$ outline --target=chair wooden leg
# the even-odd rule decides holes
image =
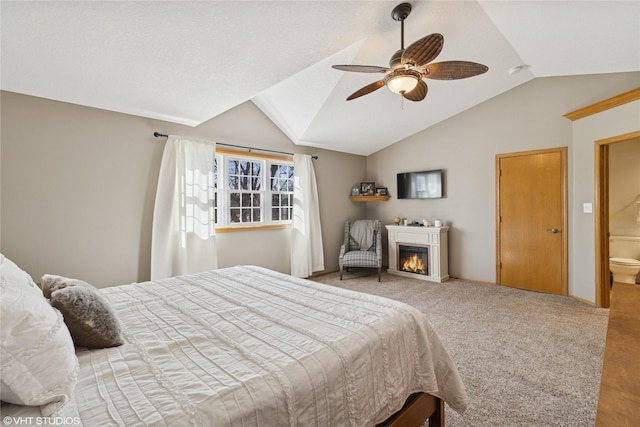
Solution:
[[[381,282],[381,267],[378,267],[378,282]]]
[[[342,280],[343,276],[343,268],[344,267],[340,266],[340,280]]]

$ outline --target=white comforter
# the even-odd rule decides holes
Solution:
[[[188,425],[213,426],[371,426],[396,412],[412,392],[421,391],[442,397],[452,408],[460,412],[466,408],[466,394],[456,368],[424,316],[413,308],[399,302],[319,284],[253,266],[240,266],[163,280],[104,289],[125,328],[126,344],[118,348],[78,351],[80,374],[75,393],[75,407],[66,404],[60,415],[79,417],[85,426],[119,425],[128,427],[139,425],[175,426]]]

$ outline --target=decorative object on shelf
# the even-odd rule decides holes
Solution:
[[[395,217],[394,219],[394,223],[397,225],[399,225],[401,221],[401,218],[399,217]]]
[[[354,185],[351,190],[351,196],[359,196],[360,194],[360,188],[356,185]]]
[[[434,221],[434,227],[442,227],[443,225],[442,221],[437,219],[435,220]]]
[[[376,195],[388,195],[388,188],[386,187],[377,187],[376,190]]]
[[[360,189],[360,195],[367,196],[371,196],[375,195],[375,182],[361,182]]]

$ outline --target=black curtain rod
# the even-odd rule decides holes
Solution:
[[[257,148],[237,145],[225,143],[216,143],[216,145],[220,145],[232,147],[237,148],[246,149],[250,152],[254,150],[268,152],[293,156],[294,153],[285,152],[273,150]],[[154,137],[167,137],[170,135],[163,134],[156,131],[153,133]],[[314,159],[318,159],[318,156],[310,156]]]

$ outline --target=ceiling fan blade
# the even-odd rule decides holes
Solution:
[[[403,97],[411,101],[421,101],[426,97],[428,89],[427,84],[421,79],[418,84],[414,89],[407,93],[403,93]]]
[[[373,73],[385,73],[391,70],[387,69],[389,68],[384,67],[364,65],[332,65],[332,68],[344,71],[354,72]]]
[[[404,52],[402,56],[401,62],[404,66],[407,62],[414,64],[416,66],[424,66],[436,58],[440,53],[443,47],[444,42],[444,38],[440,33],[435,33],[424,37],[411,44]]]
[[[426,73],[424,77],[432,79],[443,80],[451,80],[462,79],[482,74],[488,71],[488,67],[484,65],[472,62],[462,61],[447,61],[443,62],[426,65],[425,69]]]
[[[347,101],[352,100],[361,96],[365,95],[374,91],[384,86],[385,85],[383,81],[379,80],[366,86],[362,88],[350,95],[347,99]]]

